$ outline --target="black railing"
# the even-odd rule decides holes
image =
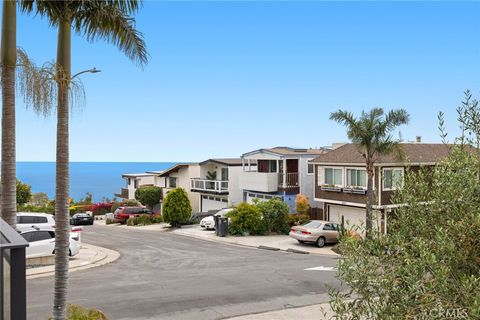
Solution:
[[[0,320],[14,319],[22,320],[26,320],[26,254],[25,249],[29,243],[21,236],[9,225],[0,217],[0,294]]]

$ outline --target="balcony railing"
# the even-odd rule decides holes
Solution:
[[[5,221],[0,218],[0,298],[0,320],[6,319],[25,320],[26,318],[26,255],[25,248],[28,247],[28,242],[22,237],[12,228]]]
[[[228,194],[228,181],[215,180],[199,179],[191,179],[191,190],[194,191],[213,193],[220,194]]]
[[[279,187],[283,189],[290,189],[297,188],[299,187],[298,178],[298,173],[296,172],[291,172],[293,173],[289,173],[283,174],[285,173],[279,173],[279,180],[278,178],[279,183]]]
[[[129,199],[129,190],[125,188],[122,188],[119,192],[115,193],[115,196],[118,197],[122,198],[123,199]]]

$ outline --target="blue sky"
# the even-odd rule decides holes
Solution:
[[[73,111],[71,123],[71,161],[197,161],[213,157],[235,157],[254,149],[279,145],[310,147],[328,145],[333,142],[346,141],[345,129],[328,119],[330,113],[340,108],[349,110],[357,114],[373,107],[404,108],[411,114],[411,124],[401,128],[403,139],[412,140],[420,134],[425,142],[439,142],[436,115],[440,110],[446,113],[447,127],[451,136],[458,133],[455,110],[462,100],[464,89],[469,89],[480,98],[480,3],[438,2],[258,2],[251,1],[222,2],[147,1],[137,17],[137,28],[144,33],[151,59],[142,72],[112,45],[101,42],[91,44],[76,35],[73,40],[73,72],[96,67],[103,72],[83,77],[87,93],[86,107]],[[17,159],[21,161],[49,161],[55,159],[55,117],[44,118],[25,108],[20,99],[17,114]],[[18,15],[18,45],[24,48],[37,64],[53,60],[56,52],[56,31],[39,17]]]

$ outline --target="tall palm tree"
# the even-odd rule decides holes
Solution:
[[[360,117],[356,118],[351,112],[339,110],[331,114],[330,119],[347,126],[347,136],[357,147],[359,151],[365,159],[367,175],[367,192],[366,215],[366,238],[370,237],[372,232],[372,219],[374,164],[380,155],[390,154],[397,151],[401,151],[399,148],[399,141],[394,139],[391,134],[397,127],[403,124],[408,124],[409,120],[409,115],[404,109],[392,110],[385,114],[383,108],[375,108],[367,113],[363,111]]]
[[[14,227],[16,226],[16,156],[15,93],[17,87],[24,98],[26,104],[31,104],[36,112],[45,114],[50,108],[50,99],[51,93],[45,85],[46,81],[45,74],[40,71],[30,60],[24,51],[16,48],[16,1],[3,1],[2,8],[1,53],[0,59],[1,67],[2,109],[2,119],[1,130],[2,134],[1,159],[1,197],[0,214],[7,223]]]
[[[53,319],[64,319],[66,307],[68,276],[69,223],[69,94],[74,78],[71,73],[71,29],[86,37],[90,42],[100,38],[114,44],[132,60],[141,66],[147,63],[148,56],[142,34],[135,29],[134,20],[129,15],[135,13],[141,5],[140,1],[133,0],[73,1],[35,1],[37,13],[48,18],[51,25],[58,28],[58,36],[55,78],[57,85],[57,134],[56,157],[56,200],[55,205],[56,227],[55,258],[55,281],[53,315]],[[24,1],[22,5],[24,10],[33,10],[33,1]]]
[[[1,169],[1,214],[4,220],[9,224],[14,227],[16,226],[16,166],[15,125],[15,72],[17,61],[16,34],[16,5],[15,1],[3,1],[1,47],[1,60],[2,72],[1,76],[2,92],[2,126]]]

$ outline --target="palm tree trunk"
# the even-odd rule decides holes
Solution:
[[[64,320],[65,314],[67,297],[68,275],[69,251],[69,110],[68,89],[71,73],[71,25],[69,21],[60,21],[58,30],[57,59],[58,105],[57,114],[57,135],[56,158],[56,191],[55,206],[56,228],[55,255],[55,282],[54,295],[53,318],[56,320]]]
[[[2,31],[1,40],[1,57],[2,73],[1,77],[2,91],[2,136],[1,159],[1,215],[6,222],[15,228],[16,226],[16,166],[15,115],[15,79],[16,57],[16,5],[15,1],[3,1]]]
[[[372,209],[373,203],[373,183],[374,169],[373,165],[370,160],[367,159],[367,192],[366,215],[366,238],[370,238],[371,237],[372,229],[372,215],[373,207]]]

